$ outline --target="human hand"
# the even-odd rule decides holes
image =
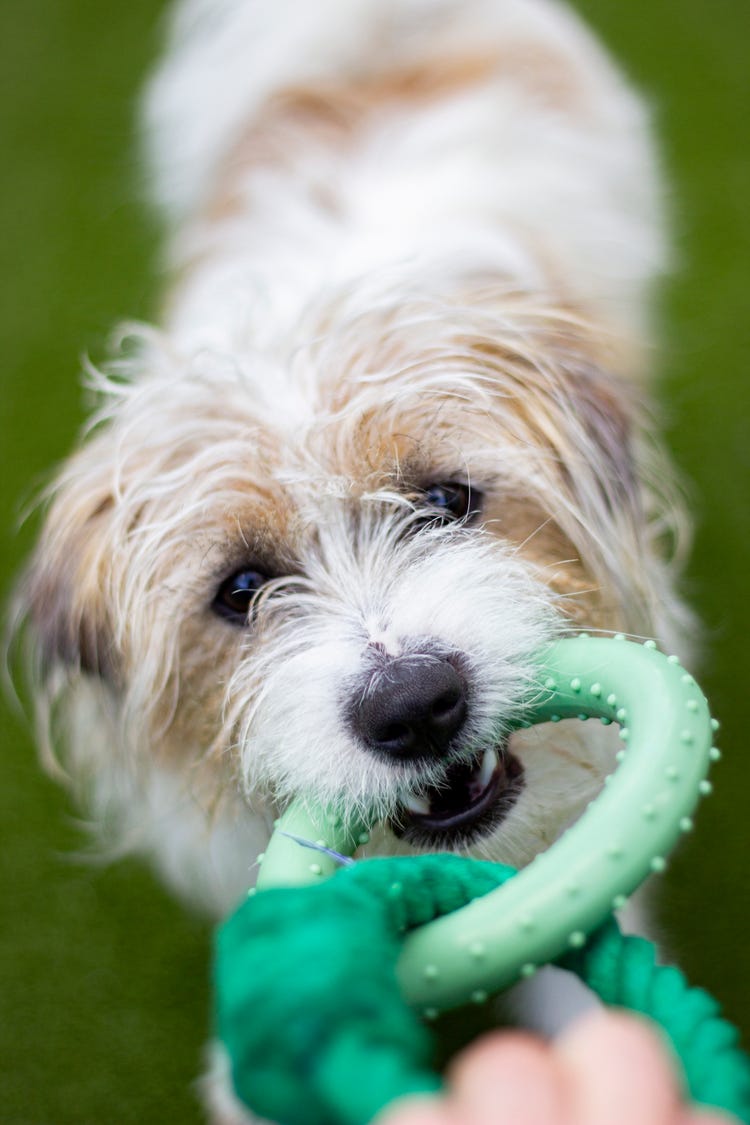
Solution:
[[[462,1053],[451,1068],[446,1091],[441,1096],[405,1098],[379,1116],[376,1125],[729,1125],[737,1120],[719,1111],[685,1105],[675,1067],[656,1029],[641,1019],[621,1013],[599,1012],[581,1018],[550,1045],[525,1033],[500,1032],[489,1035]]]

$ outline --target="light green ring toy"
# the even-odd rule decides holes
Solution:
[[[555,844],[501,888],[412,932],[405,938],[398,965],[401,989],[408,1002],[428,1015],[497,992],[573,947],[577,949],[613,909],[618,909],[651,872],[664,871],[665,858],[681,834],[692,829],[691,814],[701,795],[711,792],[706,772],[718,752],[712,746],[713,723],[704,694],[675,657],[662,655],[650,641],[645,644],[583,636],[558,641],[541,655],[537,695],[528,701],[518,727],[571,718],[619,722],[622,745],[618,766],[603,790],[580,819]],[[279,821],[262,862],[257,888],[310,883],[333,874],[339,865],[334,857],[298,846],[301,839],[349,856],[367,839],[368,824],[348,826],[298,800]]]

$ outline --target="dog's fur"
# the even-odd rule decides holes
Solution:
[[[59,473],[21,598],[35,641],[35,695],[49,758],[80,787],[117,847],[149,852],[173,888],[221,913],[246,891],[273,819],[295,794],[309,794],[348,813],[365,807],[382,819],[368,854],[434,845],[428,834],[392,832],[404,809],[447,783],[447,763],[499,745],[520,774],[504,817],[487,830],[447,841],[469,853],[522,865],[556,838],[598,790],[616,751],[606,728],[564,724],[502,739],[504,724],[528,689],[532,656],[550,637],[579,628],[652,636],[680,652],[682,613],[664,543],[682,530],[668,471],[651,435],[643,387],[649,360],[652,284],[666,265],[660,186],[644,107],[576,18],[555,0],[183,0],[174,14],[167,53],[144,99],[146,146],[154,196],[167,220],[171,285],[160,329],[126,326],[119,358],[89,379],[100,400],[85,441]],[[352,718],[361,700],[405,658],[453,664],[466,684],[467,714],[445,755],[399,759],[374,751]],[[243,567],[268,575],[243,628],[216,611],[216,590]],[[475,512],[443,519],[444,485],[471,487]],[[217,1121],[237,1111],[216,1093]]]

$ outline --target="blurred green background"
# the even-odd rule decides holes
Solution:
[[[715,771],[716,794],[701,810],[698,832],[675,859],[662,887],[661,916],[673,950],[692,979],[714,991],[750,1039],[750,975],[747,970],[749,829],[745,697],[750,681],[750,391],[746,370],[750,347],[750,4],[742,0],[579,0],[578,5],[652,100],[671,178],[679,267],[665,294],[662,392],[672,449],[689,479],[698,531],[688,588],[709,629],[703,682],[723,723],[724,762]],[[158,234],[141,207],[130,134],[134,95],[158,46],[159,0],[104,4],[97,0],[4,0],[0,6],[0,243],[4,262],[0,277],[0,557],[2,589],[6,591],[33,537],[33,525],[16,530],[22,503],[69,447],[84,413],[76,372],[83,349],[101,356],[109,328],[119,317],[148,316],[154,307]],[[83,836],[67,797],[41,774],[26,726],[8,707],[2,711],[0,797],[0,1121],[5,1125],[188,1125],[201,1119],[192,1088],[207,1030],[207,926],[171,902],[147,872],[132,861],[99,868],[76,860]]]

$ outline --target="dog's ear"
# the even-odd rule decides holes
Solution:
[[[636,436],[640,426],[639,411],[632,385],[598,366],[582,364],[564,374],[564,398],[568,404],[568,439],[571,444],[570,455],[562,460],[561,465],[575,477],[577,464],[586,464],[597,484],[601,499],[611,510],[626,504],[631,508],[639,503]]]
[[[638,435],[642,428],[639,380],[616,373],[620,365],[616,352],[610,353],[591,325],[566,311],[540,311],[527,322],[528,311],[523,304],[518,315],[522,331],[503,339],[461,337],[460,349],[498,379],[500,419],[516,417],[519,444],[542,454],[534,473],[540,473],[546,488],[564,487],[572,496],[582,488],[581,500],[614,510],[639,503]],[[497,309],[513,324],[513,302]]]
[[[98,436],[68,461],[52,490],[40,539],[20,589],[21,611],[31,628],[39,672],[44,676],[61,665],[71,672],[79,671],[112,680],[116,679],[117,665],[110,608],[112,593],[112,563],[115,546],[113,531],[116,503],[111,459],[105,438]]]

